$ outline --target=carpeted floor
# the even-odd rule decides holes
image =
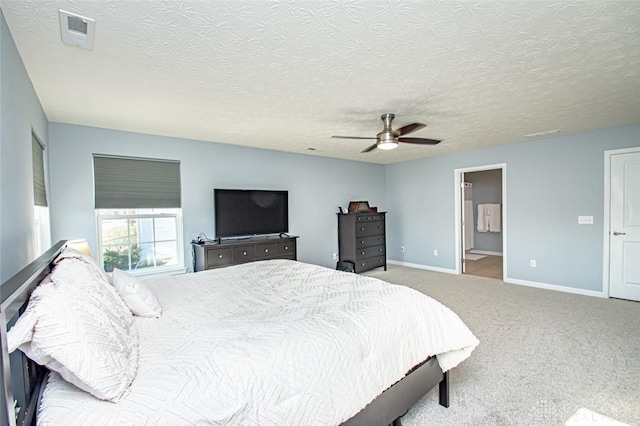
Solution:
[[[437,405],[437,388],[421,399],[401,420],[404,426],[419,425],[563,425],[579,408],[585,408],[631,425],[640,425],[640,303],[614,299],[605,299],[526,287],[475,276],[445,274],[389,264],[388,272],[378,268],[365,274],[390,282],[410,286],[442,302],[458,314],[480,340],[480,344],[470,358],[450,372],[451,404],[448,409]]]

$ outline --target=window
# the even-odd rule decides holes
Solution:
[[[98,257],[107,273],[116,268],[137,273],[159,272],[184,268],[180,187],[180,163],[176,161],[139,158],[94,155],[94,170],[95,202],[98,232]]]
[[[43,253],[50,245],[50,235],[49,212],[47,198],[45,164],[45,148],[34,133],[32,131],[32,156],[33,178],[34,208],[33,218],[34,234],[34,241],[36,252],[39,254]]]
[[[97,209],[101,261],[106,272],[110,272],[115,268],[137,272],[169,270],[183,267],[181,235],[181,209]]]

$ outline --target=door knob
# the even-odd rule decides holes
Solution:
[[[623,232],[619,232],[615,231],[613,233],[614,236],[622,235],[626,235],[627,234]]]

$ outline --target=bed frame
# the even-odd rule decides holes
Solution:
[[[7,331],[24,311],[31,292],[53,268],[53,262],[67,243],[63,239],[26,267],[0,286],[0,380],[3,386],[0,396],[0,424],[13,425],[35,425],[38,406],[48,375],[48,370],[31,361],[18,350],[9,356],[7,342]],[[352,418],[343,423],[344,426],[369,425],[389,425],[400,426],[400,418],[424,395],[437,385],[439,386],[439,404],[445,407],[449,407],[449,390],[448,373],[442,373],[435,357],[431,357],[411,370],[404,378],[385,391]]]

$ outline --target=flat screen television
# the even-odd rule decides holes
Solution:
[[[249,190],[227,189],[214,189],[215,233],[217,238],[221,238],[284,233],[288,232],[288,191],[282,190]]]

